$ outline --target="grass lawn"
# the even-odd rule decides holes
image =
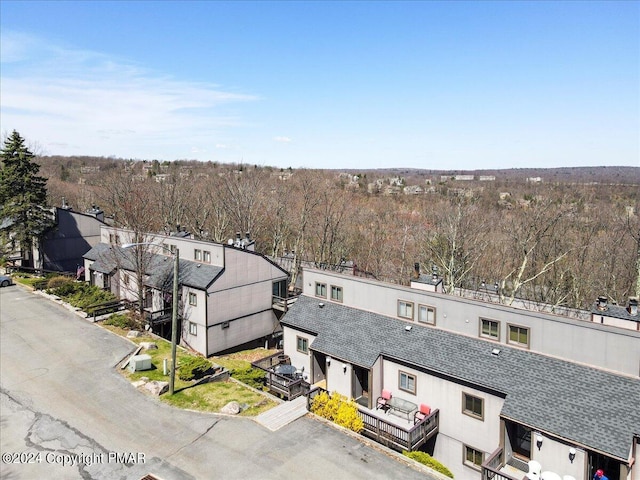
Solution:
[[[231,380],[212,382],[193,387],[191,382],[181,380],[176,374],[175,381],[175,395],[162,394],[159,399],[176,407],[204,411],[217,412],[229,402],[234,401],[248,406],[241,412],[240,416],[255,416],[277,405],[276,402],[267,397]],[[128,369],[120,370],[132,382],[147,376],[148,380],[169,381],[169,375],[163,375],[163,360],[167,358],[169,369],[171,364],[171,342],[149,336],[143,336],[131,339],[136,343],[152,341],[157,345],[159,349],[142,350],[140,354],[147,354],[151,356],[153,369],[131,373]],[[262,349],[255,349],[262,351],[260,356],[257,351],[251,351],[234,354],[227,364],[214,358],[212,362],[230,369],[229,364],[236,367],[250,366],[250,361],[245,359],[255,355],[259,358],[269,355],[269,351]],[[177,361],[179,366],[181,359],[192,355],[178,347],[177,352]],[[127,331],[118,327],[104,326],[104,327],[126,337]]]
[[[212,357],[213,362],[226,368],[231,371],[238,370],[242,370],[250,367],[252,362],[274,354],[279,350],[273,349],[255,348],[257,349],[248,350],[227,355]]]

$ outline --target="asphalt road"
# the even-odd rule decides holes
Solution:
[[[303,417],[275,432],[271,432],[250,419],[184,411],[166,405],[136,390],[113,368],[134,349],[130,342],[84,320],[60,306],[19,286],[0,288],[0,451],[2,455],[0,478],[9,480],[43,478],[68,479],[137,479],[152,474],[164,480],[183,479],[392,479],[430,479],[424,472],[408,466],[401,457],[342,432],[310,416]]]

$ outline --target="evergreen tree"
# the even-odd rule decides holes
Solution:
[[[0,152],[0,227],[2,235],[5,240],[12,239],[19,244],[22,251],[30,248],[34,239],[43,233],[45,229],[52,224],[52,214],[45,209],[47,192],[45,178],[37,175],[40,167],[34,160],[34,156],[25,145],[24,140],[15,129],[4,143],[4,147]]]

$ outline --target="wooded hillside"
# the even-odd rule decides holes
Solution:
[[[46,176],[50,206],[60,206],[63,198],[76,211],[84,211],[97,204],[117,226],[166,232],[184,229],[201,238],[224,243],[238,232],[251,232],[260,252],[275,256],[294,253],[295,259],[330,265],[352,260],[359,269],[383,280],[407,284],[417,261],[428,274],[435,265],[450,291],[458,287],[477,289],[483,283],[497,289],[503,302],[509,304],[516,297],[587,309],[600,294],[624,305],[629,296],[640,296],[640,167],[592,167],[564,169],[517,169],[474,172],[394,169],[361,171],[297,170],[191,161],[152,162],[86,157],[38,157],[42,175]]]

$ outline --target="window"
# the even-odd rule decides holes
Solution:
[[[480,470],[482,464],[484,460],[484,452],[473,448],[466,445],[464,445],[464,454],[463,463],[468,466],[475,469]]]
[[[335,301],[342,302],[343,300],[343,291],[342,287],[332,285],[331,288],[331,299]]]
[[[197,324],[193,323],[194,322],[189,322],[189,334],[195,336],[197,336]]]
[[[315,286],[315,295],[318,297],[326,298],[327,296],[327,285],[323,283],[316,283]]]
[[[199,249],[195,249],[194,252],[194,259],[197,261],[202,261],[202,251]]]
[[[499,340],[499,328],[500,322],[492,320],[481,318],[480,321],[480,337],[488,338],[495,340]]]
[[[463,413],[478,419],[483,420],[483,399],[463,392]]]
[[[410,393],[415,394],[416,392],[416,377],[413,375],[405,372],[399,371],[399,389]]]
[[[529,328],[513,325],[508,325],[509,334],[508,343],[522,346],[529,347]]]
[[[206,263],[211,263],[211,252],[209,251],[204,251],[203,254],[203,261]]]
[[[197,306],[197,295],[194,293],[189,293],[189,305],[193,306]]]
[[[399,317],[413,320],[413,303],[401,300],[398,300],[398,310],[397,314]]]
[[[124,285],[127,286],[129,285],[130,280],[130,276],[128,274],[124,274],[123,281]]]
[[[435,325],[436,321],[435,314],[435,308],[430,306],[424,305],[419,305],[419,319],[418,317],[419,322]]]
[[[287,296],[287,280],[279,280],[281,281],[276,281],[272,283],[272,295],[280,299],[285,299]]]
[[[177,251],[177,249],[176,245],[172,244],[168,245],[169,249],[171,252],[171,253],[175,255]]]
[[[307,354],[308,352],[308,339],[303,337],[298,336],[297,339],[297,351]]]
[[[109,243],[112,244],[120,245],[120,239],[119,235],[115,234],[109,234]]]

